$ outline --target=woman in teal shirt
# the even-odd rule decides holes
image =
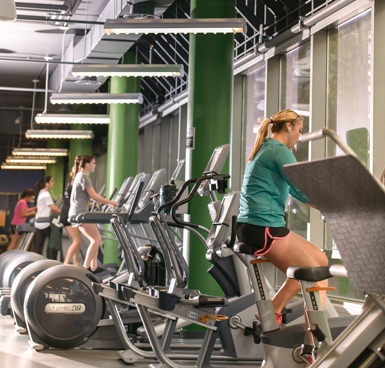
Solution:
[[[292,110],[286,109],[263,121],[260,128],[251,154],[246,167],[241,192],[240,209],[236,231],[238,240],[244,242],[253,247],[256,256],[264,256],[285,274],[288,267],[296,265],[311,266],[328,266],[328,260],[325,254],[317,247],[303,238],[287,229],[284,217],[285,205],[288,194],[311,206],[310,201],[285,176],[282,170],[283,165],[297,162],[291,150],[298,141],[303,129],[303,119]],[[299,292],[300,286],[296,280],[287,279],[272,300],[278,324],[281,324],[281,311],[291,298]],[[272,137],[268,138],[269,127],[271,127]]]

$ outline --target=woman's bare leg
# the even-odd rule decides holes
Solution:
[[[328,260],[325,254],[317,247],[295,233],[291,232],[288,238],[276,240],[271,249],[266,255],[270,262],[286,274],[287,268],[291,266],[309,266],[311,267],[328,266]],[[295,280],[287,278],[282,286],[272,300],[274,309],[276,313],[280,313],[284,307],[290,300],[294,296],[299,292],[300,288],[299,282]],[[327,279],[326,281],[321,282],[323,287],[327,285]]]
[[[79,265],[79,262],[78,257],[79,251],[82,241],[79,228],[77,227],[67,226],[66,229],[68,232],[72,240],[72,242],[69,247],[64,261],[64,264],[70,264],[71,262],[71,258],[73,258],[73,264],[75,265]]]
[[[96,224],[82,224],[79,228],[81,232],[90,242],[87,251],[83,266],[86,268],[91,268],[92,271],[96,270],[97,266],[97,259],[99,247],[102,241],[101,236]]]
[[[7,247],[7,251],[10,250],[14,249],[15,248],[17,244],[19,239],[19,234],[17,233],[15,233],[11,235],[11,240],[8,246]]]

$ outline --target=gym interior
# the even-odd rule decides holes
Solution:
[[[82,367],[224,367],[231,365],[250,367],[374,367],[385,367],[385,242],[381,232],[385,227],[385,102],[385,46],[385,2],[381,0],[29,0],[2,0],[0,7],[0,155],[0,357],[6,367],[49,368]],[[303,120],[302,138],[293,149],[297,164],[289,165],[285,174],[319,209],[312,208],[290,196],[285,207],[287,228],[317,246],[328,258],[328,269],[302,273],[289,267],[287,274],[237,247],[235,224],[245,170],[259,129],[265,119],[286,108],[295,111]],[[55,181],[49,195],[60,209],[76,156],[93,155],[96,167],[89,177],[98,195],[117,203],[112,207],[91,202],[88,210],[76,222],[97,224],[103,240],[97,257],[102,273],[97,275],[81,267],[63,264],[71,239],[65,227],[53,215],[50,237],[46,239],[42,256],[34,252],[35,234],[33,215],[27,218],[28,229],[20,233],[15,249],[7,251],[12,236],[11,223],[20,195],[46,175]],[[301,290],[286,307],[282,326],[277,326],[270,301],[288,277],[301,281]],[[329,279],[326,302],[320,295],[321,276]],[[82,235],[81,262],[85,259],[89,240]],[[50,249],[55,249],[55,259],[46,260]],[[307,309],[306,325],[303,304]]]

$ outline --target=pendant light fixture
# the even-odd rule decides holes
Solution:
[[[53,104],[119,104],[139,104],[143,103],[143,97],[141,93],[123,93],[119,94],[103,93],[53,93],[50,98],[50,102]]]
[[[105,114],[46,114],[42,113],[35,116],[35,122],[39,124],[110,124],[110,116]]]
[[[90,139],[94,138],[94,134],[92,130],[46,130],[30,129],[25,132],[25,137],[31,139]]]
[[[56,163],[56,159],[53,157],[32,157],[12,156],[8,156],[6,159],[6,163],[9,164],[52,164]]]
[[[73,76],[86,76],[90,77],[94,76],[107,77],[112,77],[116,76],[121,77],[184,77],[184,70],[183,65],[177,64],[174,65],[170,64],[121,64],[113,65],[83,64],[78,64],[73,67],[72,72]]]
[[[68,149],[64,148],[14,148],[12,151],[12,155],[15,156],[26,156],[43,157],[41,156],[47,157],[45,156],[54,157],[61,157],[68,156]]]
[[[47,114],[48,94],[49,62],[47,58],[45,89],[45,104],[43,113],[35,115],[35,122],[39,124],[109,124],[110,120],[109,115],[81,114]],[[78,130],[74,131],[68,130],[61,131],[57,130],[53,131],[47,130],[34,130],[31,122],[31,129],[27,130],[25,136],[28,138],[63,139],[89,139],[94,137],[93,132],[89,130]]]
[[[105,22],[104,27],[105,33],[109,35],[114,34],[153,34],[162,33],[162,34],[173,33],[241,33],[246,31],[246,23],[244,19],[238,18],[233,18],[229,19],[225,18],[217,18],[207,19],[201,18],[179,19],[142,19],[121,18],[117,19],[110,19]]]
[[[14,170],[46,170],[46,165],[15,165],[3,163],[1,166],[1,169],[5,170],[9,169]]]

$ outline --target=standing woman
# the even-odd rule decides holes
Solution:
[[[36,207],[29,208],[27,204],[34,200],[34,190],[29,188],[24,190],[19,201],[17,203],[14,211],[14,215],[11,223],[12,231],[11,240],[6,250],[11,250],[15,248],[19,238],[20,226],[25,224],[27,217],[36,213]]]
[[[263,121],[260,128],[251,154],[246,167],[241,191],[240,208],[236,230],[239,241],[245,242],[254,248],[256,256],[264,256],[285,274],[289,266],[299,265],[315,267],[328,265],[328,260],[325,254],[314,245],[288,229],[284,218],[285,204],[289,193],[297,199],[311,206],[309,199],[303,194],[287,179],[282,170],[283,165],[296,163],[295,155],[290,151],[298,141],[303,129],[303,119],[294,110],[286,109]],[[290,299],[300,291],[300,286],[297,280],[287,279],[272,300],[277,319],[277,324],[281,324],[281,312]],[[269,127],[271,127],[272,137],[268,137]],[[327,280],[319,283],[320,284],[327,284]]]
[[[54,203],[49,192],[49,190],[53,188],[54,184],[54,179],[50,176],[44,176],[35,186],[35,196],[37,199],[37,212],[35,217],[35,221],[34,225],[36,229],[35,248],[35,252],[40,254],[42,253],[45,240],[50,234],[50,217],[52,212],[56,214],[60,214],[60,210]]]
[[[79,266],[79,254],[80,248],[82,241],[79,228],[77,227],[73,227],[68,221],[68,215],[70,207],[70,198],[71,196],[73,183],[79,168],[81,156],[77,156],[75,159],[74,165],[71,171],[72,180],[70,181],[65,189],[63,196],[63,205],[61,209],[60,221],[66,229],[72,240],[64,260],[64,264],[70,264],[72,259],[73,265]]]
[[[95,158],[90,155],[84,155],[80,157],[79,170],[74,179],[70,201],[70,209],[68,214],[68,218],[88,211],[90,198],[98,202],[115,206],[119,203],[107,199],[97,194],[94,189],[88,175],[94,172],[96,167]],[[79,227],[81,232],[90,242],[87,251],[83,266],[88,269],[95,272],[98,268],[97,259],[99,247],[102,241],[101,236],[96,224],[85,224],[73,224],[74,227]]]

